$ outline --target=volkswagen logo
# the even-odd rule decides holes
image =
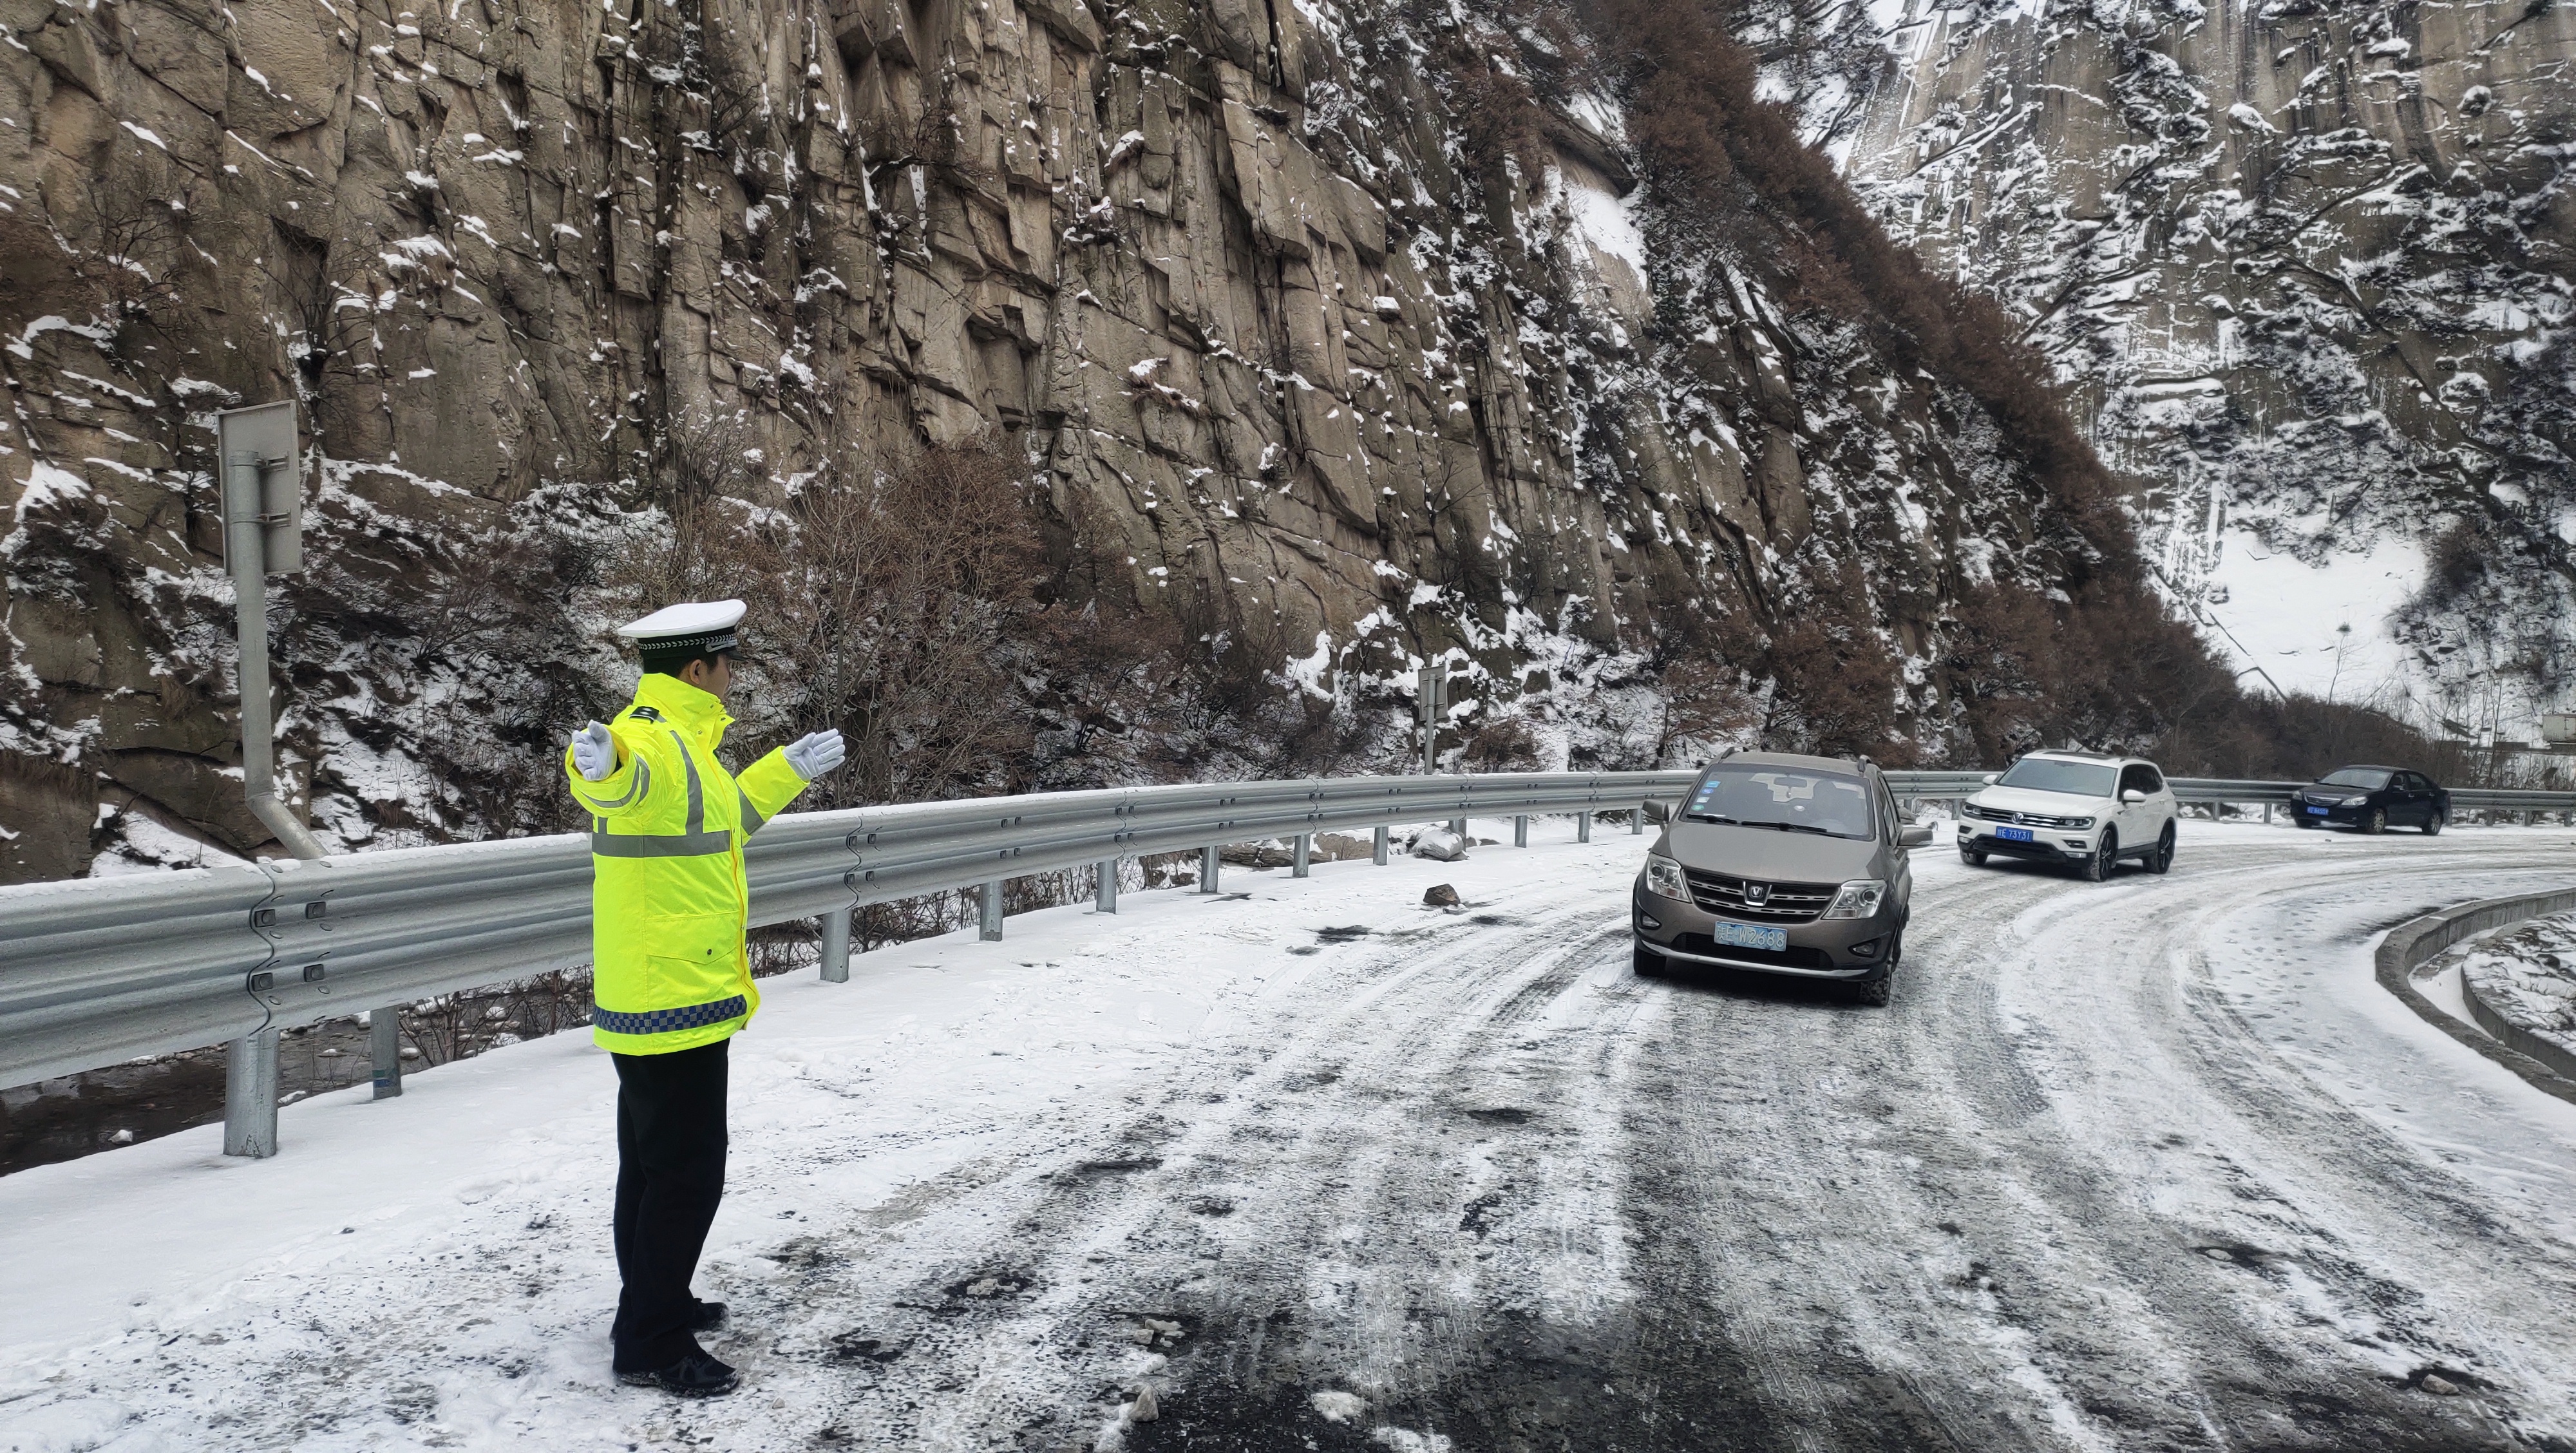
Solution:
[[[1744,901],[1748,906],[1759,907],[1767,905],[1771,885],[1761,883],[1747,882],[1744,886],[1743,893]]]

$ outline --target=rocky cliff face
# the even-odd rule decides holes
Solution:
[[[1757,3],[1742,31],[1764,53],[1770,94],[1793,98],[1892,231],[2012,307],[2054,366],[2104,458],[2133,482],[2147,548],[2172,590],[2286,686],[2420,705],[2423,725],[2529,727],[2576,668],[2568,539],[2576,536],[2575,198],[2568,169],[2576,151],[2576,12],[2538,0],[2475,0],[2459,5],[2292,0],[2055,0],[1950,6],[1911,1],[1827,12]]]
[[[1346,698],[1443,658],[1474,676],[1468,711],[1517,698],[1555,760],[1628,761],[1639,749],[1600,707],[1686,628],[1760,646],[1796,620],[1850,620],[1901,665],[1889,710],[1938,752],[1956,712],[1935,672],[1948,610],[1972,586],[2048,586],[2076,544],[1989,418],[1960,389],[1885,361],[1862,328],[1788,307],[1779,264],[1680,232],[1635,185],[1620,107],[1587,82],[1564,26],[1389,0],[663,0],[474,0],[402,10],[399,0],[0,0],[0,323],[11,685],[0,711],[0,867],[22,878],[259,843],[241,808],[207,415],[228,403],[300,398],[310,423],[315,573],[284,588],[286,753],[318,824],[350,845],[478,831],[418,744],[537,751],[586,700],[564,681],[613,658],[569,582],[586,550],[712,482],[753,509],[777,505],[825,468],[862,469],[915,441],[993,440],[1028,464],[1030,511],[1105,535],[1140,600],[1204,591],[1273,626],[1294,680]]]

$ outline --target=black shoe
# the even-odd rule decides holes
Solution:
[[[619,1382],[630,1386],[655,1387],[676,1396],[694,1398],[716,1397],[729,1394],[739,1387],[739,1375],[735,1369],[701,1351],[688,1354],[669,1366],[655,1370],[618,1373]]]
[[[727,1312],[726,1303],[697,1300],[687,1326],[692,1333],[705,1333],[720,1330],[726,1323]]]

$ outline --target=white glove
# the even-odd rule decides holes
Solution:
[[[571,737],[571,751],[575,765],[587,781],[598,782],[612,775],[616,768],[617,756],[610,729],[604,724],[594,720]]]
[[[789,764],[802,778],[809,781],[838,767],[845,760],[846,750],[842,735],[837,729],[827,729],[806,736],[786,746],[783,753]]]

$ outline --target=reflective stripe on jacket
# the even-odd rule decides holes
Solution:
[[[646,674],[631,703],[610,725],[619,756],[615,772],[598,783],[583,779],[567,751],[564,764],[574,797],[591,818],[594,865],[594,1041],[624,1054],[665,1054],[725,1039],[744,1026],[759,1004],[746,953],[747,892],[742,842],[795,798],[806,783],[776,750],[734,778],[714,756],[730,721],[717,698],[669,675]]]

